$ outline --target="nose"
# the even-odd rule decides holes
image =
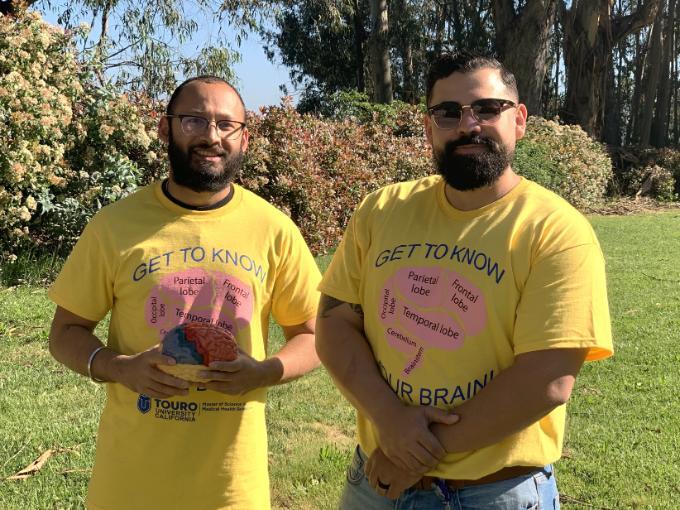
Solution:
[[[466,134],[474,132],[481,132],[481,127],[479,123],[475,118],[470,107],[464,107],[462,110],[458,128],[458,132],[461,134]]]
[[[207,140],[209,140],[212,144],[221,142],[221,138],[218,131],[217,125],[215,121],[210,121],[204,132],[202,133],[202,137]]]

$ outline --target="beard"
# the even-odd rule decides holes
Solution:
[[[497,181],[500,176],[513,160],[514,152],[509,151],[505,146],[489,138],[473,135],[462,137],[456,140],[446,143],[443,150],[434,150],[434,163],[437,171],[451,187],[459,191],[469,191],[488,186]],[[479,144],[486,147],[485,151],[472,154],[460,154],[456,152],[457,147],[464,145],[472,145]]]
[[[243,152],[241,148],[237,152],[230,154],[217,145],[202,144],[190,145],[185,151],[174,142],[171,130],[169,136],[168,156],[170,162],[172,178],[175,183],[196,192],[218,192],[226,188],[234,179],[241,169],[243,158]],[[210,150],[222,159],[217,164],[207,161],[194,161],[194,155],[196,150]]]

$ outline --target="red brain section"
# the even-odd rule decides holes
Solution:
[[[206,366],[215,361],[231,361],[237,358],[238,352],[238,348],[233,335],[228,331],[215,326],[197,323],[190,323],[185,326],[184,331],[186,338],[190,341],[195,344],[197,352],[201,355]]]

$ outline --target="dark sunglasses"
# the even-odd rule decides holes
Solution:
[[[437,127],[441,129],[454,129],[458,127],[465,109],[469,109],[475,121],[481,124],[490,124],[496,122],[499,118],[502,112],[509,108],[513,108],[518,105],[511,100],[490,98],[477,100],[468,105],[462,105],[459,103],[451,101],[443,102],[428,108],[428,113]]]

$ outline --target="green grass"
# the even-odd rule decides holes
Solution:
[[[676,509],[680,492],[680,369],[680,265],[680,212],[654,215],[592,218],[607,259],[610,302],[615,339],[616,357],[583,367],[569,407],[565,457],[557,465],[563,509]],[[82,508],[93,456],[97,423],[104,396],[103,388],[67,371],[51,359],[47,351],[47,333],[53,309],[40,285],[9,286],[0,287],[0,509],[7,510]],[[270,468],[274,509],[336,509],[347,463],[354,444],[354,412],[335,390],[326,373],[320,369],[294,383],[271,389],[268,405]],[[32,462],[47,448],[56,451],[38,474],[24,481],[4,480]],[[283,340],[277,328],[272,330],[272,350]],[[327,257],[318,260],[323,269],[328,261]]]

